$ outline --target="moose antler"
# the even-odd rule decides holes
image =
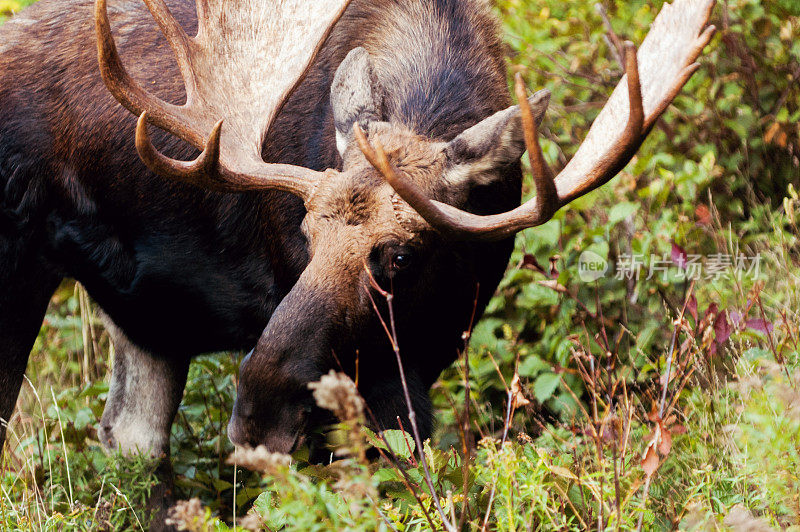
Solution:
[[[304,76],[333,26],[351,0],[197,0],[198,32],[196,37],[189,37],[170,12],[164,0],[144,0],[174,52],[186,87],[186,104],[179,106],[165,102],[147,92],[126,71],[117,52],[107,13],[107,0],[95,0],[95,18],[99,63],[103,80],[116,99],[139,118],[136,131],[136,146],[141,158],[150,169],[158,174],[216,190],[235,191],[275,188],[305,197],[321,173],[295,166],[265,163],[261,157],[262,144],[271,124],[285,101]],[[150,140],[147,123],[154,124],[203,151],[194,162],[174,161],[158,152]]]
[[[672,4],[665,4],[652,26],[638,53],[632,43],[625,42],[625,75],[592,125],[585,139],[574,156],[554,180],[546,164],[537,139],[537,128],[526,99],[526,90],[519,74],[516,78],[516,91],[520,105],[526,144],[530,157],[537,196],[515,209],[501,214],[481,216],[429,199],[416,184],[399,176],[390,165],[380,145],[371,146],[358,125],[354,126],[356,138],[365,156],[402,198],[435,229],[452,238],[468,240],[500,240],[524,229],[545,223],[563,206],[607,182],[623,169],[633,156],[655,123],[699,66],[695,61],[714,33],[715,27],[706,25],[715,0],[677,0]]]

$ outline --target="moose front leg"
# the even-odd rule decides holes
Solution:
[[[126,456],[138,453],[158,457],[169,457],[169,439],[171,426],[182,398],[189,366],[189,359],[166,359],[155,356],[133,344],[117,326],[103,313],[102,318],[115,347],[115,355],[108,397],[100,426],[100,437],[102,444],[113,450],[119,450]]]
[[[172,531],[176,529],[165,524],[165,519],[174,501],[174,477],[169,455],[170,451],[169,442],[171,427],[181,401],[187,377],[190,359],[166,359],[155,356],[133,344],[105,313],[101,313],[101,317],[115,347],[115,354],[110,387],[104,412],[101,421],[99,435],[101,442],[112,450],[120,450],[124,455],[143,454],[158,458],[156,473],[157,483],[151,491],[146,510],[150,517],[149,531]]]

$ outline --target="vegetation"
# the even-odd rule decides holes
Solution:
[[[365,428],[357,397],[348,381],[332,375],[317,386],[318,401],[337,409],[342,422],[328,436],[339,448],[328,466],[308,464],[302,450],[291,460],[261,452],[236,452],[236,469],[227,462],[233,451],[224,431],[234,395],[238,353],[211,355],[196,359],[172,436],[172,455],[181,503],[172,518],[192,530],[226,530],[230,528],[383,530],[452,529],[466,530],[705,529],[800,529],[800,260],[798,245],[800,169],[800,8],[794,0],[725,0],[715,7],[712,19],[718,30],[696,74],[624,172],[611,183],[559,212],[551,223],[521,234],[506,276],[461,358],[444,374],[432,392],[439,426],[432,441],[418,442],[401,430],[375,435]],[[57,293],[36,344],[0,468],[0,524],[7,529],[138,529],[147,527],[146,498],[156,482],[154,463],[110,455],[97,443],[96,430],[104,402],[113,350],[82,287],[66,283]],[[496,0],[496,8],[503,21],[512,72],[521,70],[530,88],[549,87],[554,97],[543,130],[545,154],[556,167],[570,157],[621,74],[607,23],[622,37],[641,42],[662,1],[603,2],[608,11],[595,9],[595,0]],[[0,0],[0,16],[21,7],[19,0]],[[595,279],[587,264],[607,265],[606,273]],[[379,450],[381,459],[366,460],[370,446]]]

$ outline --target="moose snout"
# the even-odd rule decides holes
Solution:
[[[301,441],[301,434],[296,431],[283,430],[279,427],[269,430],[259,432],[255,430],[256,424],[251,420],[238,416],[234,414],[230,419],[227,430],[229,439],[237,446],[248,447],[254,448],[263,445],[271,452],[289,454],[295,451]]]
[[[241,446],[249,445],[248,444],[247,440],[241,419],[234,414],[229,421],[227,428],[227,433],[230,440],[234,445]]]

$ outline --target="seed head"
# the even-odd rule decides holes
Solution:
[[[165,521],[165,525],[174,526],[179,530],[198,531],[205,529],[206,511],[199,498],[193,498],[187,501],[179,501],[169,510],[168,517]]]
[[[265,473],[273,473],[283,468],[288,467],[291,463],[291,456],[287,454],[269,452],[265,446],[262,445],[255,448],[243,447],[237,446],[235,452],[228,457],[227,462],[230,465],[240,466],[250,470]]]
[[[354,383],[347,375],[331,370],[328,374],[323,376],[320,381],[309,383],[308,387],[312,390],[316,403],[321,407],[333,411],[340,420],[345,421],[361,420],[364,412],[364,403]]]

